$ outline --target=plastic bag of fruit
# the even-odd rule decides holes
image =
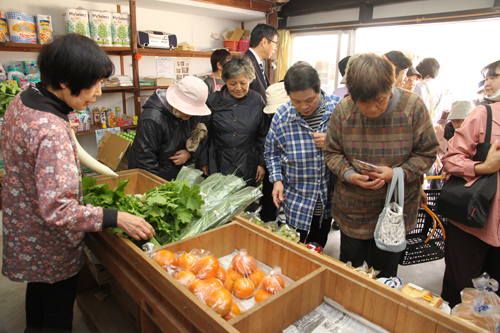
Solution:
[[[258,286],[254,296],[256,303],[259,303],[263,301],[282,290],[287,286],[287,282],[283,275],[282,276],[281,267],[275,266],[270,272],[262,277],[261,281]]]
[[[232,258],[231,264],[226,273],[226,288],[232,292],[238,299],[248,299],[252,297],[257,286],[255,279],[264,274],[255,258],[248,254],[246,249],[242,249]]]

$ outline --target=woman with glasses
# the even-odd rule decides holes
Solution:
[[[407,78],[402,87],[402,88],[411,92],[413,92],[416,86],[416,83],[420,80],[421,76],[419,72],[413,67],[410,67],[406,75]]]

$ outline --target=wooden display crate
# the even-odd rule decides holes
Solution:
[[[280,266],[283,273],[296,282],[283,290],[229,321],[225,321],[171,276],[140,249],[122,235],[112,234],[109,230],[98,233],[88,233],[85,240],[87,245],[118,282],[138,305],[140,310],[140,332],[280,332],[321,304],[324,296],[332,299],[351,311],[392,332],[480,332],[478,328],[457,318],[440,311],[348,268],[342,263],[325,255],[317,254],[301,246],[238,217],[233,222],[196,236],[164,246],[173,252],[200,249],[208,250],[217,257],[222,257],[234,252],[235,249],[245,249],[259,261],[271,267]],[[142,180],[152,185],[163,181],[137,171],[130,170],[119,173],[120,177],[137,176],[138,182],[132,182],[134,190],[143,189]],[[100,176],[100,181],[117,181]]]
[[[125,189],[125,194],[144,194],[146,190],[150,189],[154,187],[158,187],[167,182],[166,180],[147,171],[139,169],[131,169],[127,170],[118,172],[117,171],[118,177],[112,176],[106,176],[102,175],[93,177],[96,181],[97,185],[105,184],[109,184],[110,189],[114,189],[118,184],[119,180],[124,180],[131,179]]]

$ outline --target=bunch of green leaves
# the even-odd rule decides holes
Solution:
[[[4,117],[3,116],[7,108],[10,103],[18,93],[22,91],[23,90],[18,87],[11,84],[11,83],[0,81],[0,117]]]
[[[156,239],[161,244],[165,244],[177,239],[183,229],[190,223],[192,219],[201,217],[201,211],[200,209],[204,202],[200,195],[200,190],[197,184],[190,188],[187,182],[174,180],[157,187],[153,188],[147,191],[142,199],[144,203],[143,212],[147,221],[152,225],[156,232]]]

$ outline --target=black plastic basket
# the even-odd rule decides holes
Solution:
[[[414,230],[407,235],[407,246],[400,259],[400,265],[409,265],[427,262],[444,258],[444,248],[445,242],[443,238],[443,232],[438,222],[435,232],[427,243],[424,242],[432,232],[434,224],[432,217],[423,209],[419,209],[417,220],[417,224]],[[440,190],[425,190],[428,197],[428,201],[427,206],[435,213],[445,227],[447,219],[436,213],[436,202],[440,192]]]

